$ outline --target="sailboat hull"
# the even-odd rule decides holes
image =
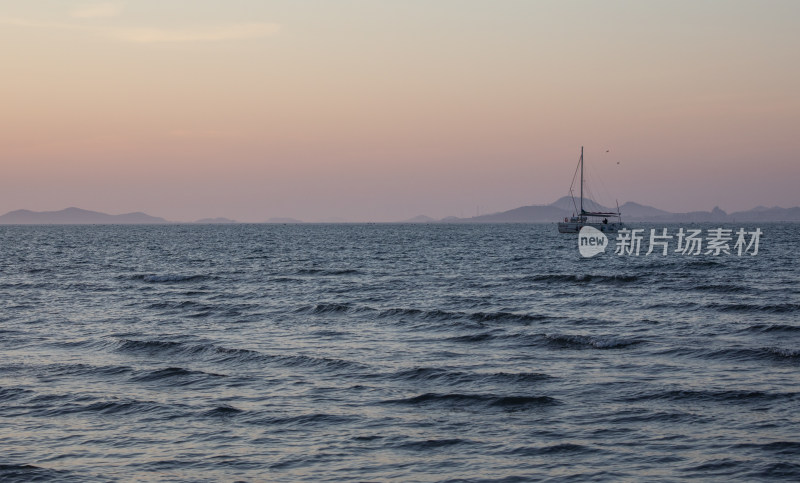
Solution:
[[[615,233],[625,226],[621,223],[617,222],[611,223],[603,223],[577,222],[570,221],[568,222],[558,222],[558,229],[559,233],[578,233],[585,226],[591,226],[602,232],[611,233]]]

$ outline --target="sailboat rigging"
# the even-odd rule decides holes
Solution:
[[[615,232],[623,227],[618,205],[616,212],[585,211],[584,206],[584,150],[581,146],[581,153],[578,166],[580,170],[580,209],[578,210],[573,194],[572,185],[570,188],[570,194],[576,211],[571,218],[565,218],[563,222],[558,222],[558,231],[561,233],[577,233],[585,226],[591,226],[603,232]],[[616,220],[611,222],[609,219]]]

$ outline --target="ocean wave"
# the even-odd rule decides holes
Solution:
[[[776,332],[800,332],[800,325],[776,324],[753,324],[742,330],[744,331],[761,332],[765,333]]]
[[[193,275],[169,274],[141,274],[129,277],[134,280],[139,280],[148,283],[178,283],[196,281],[207,280],[211,278],[210,276],[197,274]]]
[[[227,377],[220,374],[204,372],[205,371],[190,370],[178,367],[167,367],[167,368],[151,370],[132,377],[131,380],[138,382],[148,382],[168,380],[170,384],[186,385],[207,378],[214,378]]]
[[[68,471],[47,468],[26,464],[4,464],[0,463],[0,480],[10,482],[17,481],[24,482],[55,481],[81,481],[85,477],[80,477]]]
[[[293,272],[293,274],[298,275],[314,275],[329,276],[348,275],[352,275],[361,274],[362,272],[356,269],[328,269],[308,268],[303,269],[299,269]]]
[[[146,355],[153,355],[183,351],[187,351],[191,348],[184,343],[169,341],[122,339],[118,341],[117,351],[126,352],[138,353]]]
[[[450,337],[445,339],[452,342],[473,343],[485,342],[496,338],[496,335],[489,332],[484,332],[480,333],[458,336]]]
[[[108,345],[108,341],[103,339],[83,338],[74,338],[70,339],[58,339],[53,341],[48,344],[54,347],[70,349],[96,349],[100,350]]]
[[[793,392],[780,392],[758,391],[736,390],[688,390],[674,389],[640,394],[623,398],[626,401],[643,401],[660,400],[683,401],[714,402],[738,402],[743,403],[777,401],[775,400],[792,400],[797,399],[799,393]]]
[[[73,282],[60,287],[63,290],[73,292],[71,291],[84,292],[113,292],[119,289],[107,284],[100,283],[78,282]]]
[[[86,405],[77,409],[79,411],[67,411],[70,412],[94,412],[107,415],[134,414],[140,414],[166,410],[171,412],[175,409],[172,405],[168,406],[154,401],[144,401],[133,399],[121,400],[100,401]],[[65,414],[61,410],[58,414]]]
[[[368,366],[352,361],[341,359],[300,355],[268,355],[268,359],[273,362],[277,362],[290,367],[309,367],[322,368],[330,370],[359,370],[368,369]]]
[[[16,399],[26,395],[32,395],[33,391],[27,389],[14,387],[9,388],[5,387],[0,387],[0,401],[4,402]]]
[[[516,384],[543,381],[553,377],[543,373],[508,373],[504,372],[488,373],[480,373],[476,372],[452,370],[440,368],[422,367],[402,370],[388,375],[389,379],[396,380],[402,380],[432,382],[444,382],[452,385],[481,383],[492,384]]]
[[[527,282],[544,282],[567,283],[577,283],[624,284],[634,282],[641,280],[641,275],[609,275],[587,274],[541,274],[522,277],[521,280]]]
[[[313,331],[313,336],[328,339],[343,339],[353,334],[350,332],[340,330],[325,329]]]
[[[395,317],[408,317],[424,319],[434,319],[442,321],[457,319],[466,317],[464,312],[453,312],[436,309],[427,310],[410,308],[393,308],[380,311],[378,315],[382,318]]]
[[[555,377],[544,373],[531,372],[517,373],[496,372],[496,373],[479,374],[483,377],[492,381],[508,383],[522,383],[542,381],[552,379]]]
[[[459,438],[451,438],[449,439],[430,439],[424,440],[403,442],[390,445],[391,447],[399,449],[415,451],[426,451],[450,447],[469,445],[477,444],[473,441]]]
[[[561,348],[566,348],[583,349],[587,348],[602,349],[620,349],[644,343],[645,341],[641,339],[632,339],[615,336],[596,336],[580,335],[558,334],[545,334],[544,338],[549,345]]]
[[[27,273],[31,274],[48,273],[52,272],[52,269],[48,267],[36,267],[26,270]]]
[[[673,302],[660,302],[649,304],[643,307],[643,308],[647,310],[660,309],[667,309],[672,312],[679,311],[688,311],[693,310],[701,306],[698,303],[685,300],[677,300]]]
[[[221,405],[209,410],[204,413],[205,416],[214,417],[229,417],[244,413],[244,411],[235,407],[227,405]]]
[[[793,456],[800,456],[800,441],[776,441],[778,442],[764,443],[744,443],[736,445],[735,448],[751,449],[755,449],[771,453]]]
[[[112,397],[100,400],[88,395],[38,394],[27,401],[23,409],[27,415],[52,418],[82,413],[89,413],[105,415],[138,415],[152,413],[162,413],[168,417],[174,416],[177,411],[186,411],[187,406],[178,404],[166,404],[155,401],[141,400],[133,398],[124,398]]]
[[[353,416],[337,415],[322,413],[313,413],[307,414],[291,416],[280,416],[262,417],[246,421],[250,424],[259,425],[275,425],[299,427],[314,426],[326,427],[330,425],[349,424],[359,419]]]
[[[587,447],[583,445],[571,443],[561,443],[552,445],[533,447],[528,446],[515,448],[503,453],[508,454],[522,456],[533,456],[566,453],[582,453],[597,452],[601,450]]]
[[[185,317],[196,318],[202,318],[214,316],[219,316],[229,318],[234,318],[239,317],[256,307],[254,304],[246,303],[242,303],[234,304],[225,302],[213,303],[206,303],[193,300],[172,300],[170,301],[162,301],[150,303],[144,307],[147,310],[156,310],[171,314],[182,313]]]
[[[282,283],[306,283],[306,280],[303,278],[290,277],[282,276],[277,276],[275,277],[270,279],[271,282]]]
[[[619,349],[645,343],[644,339],[634,339],[610,335],[604,336],[575,335],[565,334],[526,334],[522,333],[510,334],[499,332],[479,332],[477,333],[455,336],[444,339],[450,342],[479,344],[484,342],[501,340],[507,343],[515,343],[527,346],[539,346],[544,345],[552,348],[567,349]]]
[[[182,301],[165,301],[155,302],[145,306],[145,309],[170,309],[174,310],[193,309],[207,309],[211,307],[209,306],[193,300],[184,300]]]
[[[478,312],[469,314],[469,318],[474,321],[481,322],[512,322],[523,323],[540,321],[554,318],[550,316],[538,314],[524,314],[502,311],[497,312]]]
[[[768,354],[769,354],[783,358],[792,359],[800,359],[800,349],[794,349],[775,347],[768,347],[760,349]]]
[[[743,475],[755,479],[778,479],[784,481],[796,481],[800,480],[800,464],[791,462],[776,462],[772,463],[762,464],[756,466],[755,470]]]
[[[619,424],[642,423],[651,423],[651,422],[672,424],[685,423],[697,424],[711,421],[711,418],[701,415],[689,412],[659,411],[636,409],[637,410],[626,411],[622,414],[609,417],[609,421],[615,425]]]
[[[384,309],[379,312],[378,316],[382,318],[389,318],[406,317],[427,320],[445,321],[462,320],[466,320],[483,324],[495,322],[505,322],[518,323],[523,325],[527,325],[531,322],[536,322],[549,319],[557,318],[552,316],[537,314],[516,313],[504,311],[490,312],[479,312],[451,311],[436,309],[398,308]]]
[[[348,369],[353,370],[367,368],[364,365],[356,362],[339,359],[301,355],[283,355],[267,354],[249,349],[233,349],[211,344],[189,344],[171,341],[121,339],[117,344],[117,350],[151,356],[161,355],[166,356],[185,356],[191,359],[205,359],[220,363],[229,363],[238,364],[254,362],[260,362],[272,364],[278,364],[290,367],[317,367],[335,370]]]
[[[791,313],[800,311],[800,304],[788,303],[768,304],[746,303],[725,304],[713,303],[705,305],[705,307],[717,310],[721,312],[755,312],[778,313]]]
[[[4,282],[0,284],[0,290],[10,289],[19,290],[44,289],[53,290],[60,289],[59,285],[53,282]]]
[[[332,453],[321,451],[317,451],[312,454],[299,456],[294,455],[283,458],[279,461],[268,466],[269,470],[289,470],[295,468],[302,468],[315,467],[322,464],[326,466],[335,466],[335,463],[341,463],[341,452]]]
[[[157,227],[33,227],[17,236],[3,228],[0,232],[9,256],[0,265],[0,409],[3,449],[0,481],[37,480],[36,467],[70,470],[71,474],[43,473],[39,481],[144,481],[155,478],[192,481],[238,479],[346,481],[495,479],[503,481],[556,480],[800,480],[800,422],[794,416],[800,397],[794,375],[800,367],[800,310],[799,258],[791,256],[791,241],[800,235],[800,224],[768,227],[777,232],[763,257],[712,257],[712,267],[681,256],[584,259],[575,251],[575,237],[561,237],[553,225],[393,225],[274,226],[253,225],[217,228],[176,225]],[[51,267],[47,273],[27,274],[30,267]],[[24,288],[2,287],[25,282]]]
[[[319,303],[317,304],[307,305],[299,308],[294,311],[295,313],[316,314],[325,314],[346,313],[355,309],[349,304],[345,303]]]
[[[793,361],[800,362],[800,349],[794,349],[775,347],[738,348],[728,348],[716,350],[706,353],[705,351],[700,355],[710,357],[708,358],[754,361],[759,361],[768,360],[789,362]]]
[[[706,291],[720,293],[746,293],[753,290],[744,286],[732,284],[705,284],[695,285],[687,284],[682,286],[683,289],[689,291]]]
[[[416,406],[432,405],[463,408],[478,407],[486,408],[495,407],[510,410],[527,409],[558,404],[557,399],[547,396],[501,396],[493,395],[449,393],[445,394],[433,393],[426,393],[421,395],[400,399],[382,401],[383,404],[390,404]]]
[[[683,264],[684,266],[693,268],[698,267],[714,267],[718,266],[722,264],[722,262],[716,259],[712,258],[687,258]]]
[[[423,381],[424,382],[445,382],[449,384],[468,384],[476,381],[477,377],[476,375],[468,372],[426,367],[402,370],[385,376],[391,380]]]
[[[101,366],[83,363],[75,364],[53,364],[42,367],[37,367],[37,370],[45,373],[51,376],[92,376],[101,375],[110,377],[133,373],[134,369],[129,366],[115,365]]]
[[[706,478],[712,475],[717,476],[729,476],[737,472],[739,467],[746,465],[750,465],[751,461],[745,461],[728,458],[715,458],[690,467],[684,468],[683,472],[697,472],[697,476],[702,476]]]

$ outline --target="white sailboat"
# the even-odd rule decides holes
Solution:
[[[558,231],[561,233],[577,233],[585,226],[591,226],[603,232],[616,232],[623,227],[618,205],[617,212],[593,212],[584,210],[584,199],[583,195],[584,187],[584,160],[583,147],[581,147],[581,155],[579,160],[580,176],[580,210],[576,204],[572,187],[570,187],[570,195],[576,210],[572,217],[565,218],[563,222],[558,222]]]

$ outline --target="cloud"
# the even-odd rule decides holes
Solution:
[[[108,31],[110,35],[120,40],[137,43],[165,43],[188,42],[200,42],[234,40],[259,38],[277,34],[280,30],[280,26],[272,23],[247,23],[222,26],[190,29],[164,29],[144,28],[120,29]]]
[[[47,26],[53,24],[47,24],[39,22],[35,22],[20,18],[0,16],[0,24],[5,25],[27,27],[40,27]]]
[[[123,4],[110,2],[101,3],[85,4],[74,8],[70,14],[74,18],[103,18],[114,17],[120,15],[123,9]]]
[[[166,135],[171,138],[186,139],[235,139],[242,138],[243,134],[237,131],[223,130],[202,130],[180,129],[176,129],[167,132]]]
[[[181,29],[141,28],[111,28],[81,24],[32,21],[20,18],[0,16],[0,25],[8,25],[35,28],[44,28],[68,30],[107,37],[121,41],[144,44],[151,43],[171,43],[204,42],[253,39],[275,35],[280,32],[281,26],[274,23],[256,22]]]

